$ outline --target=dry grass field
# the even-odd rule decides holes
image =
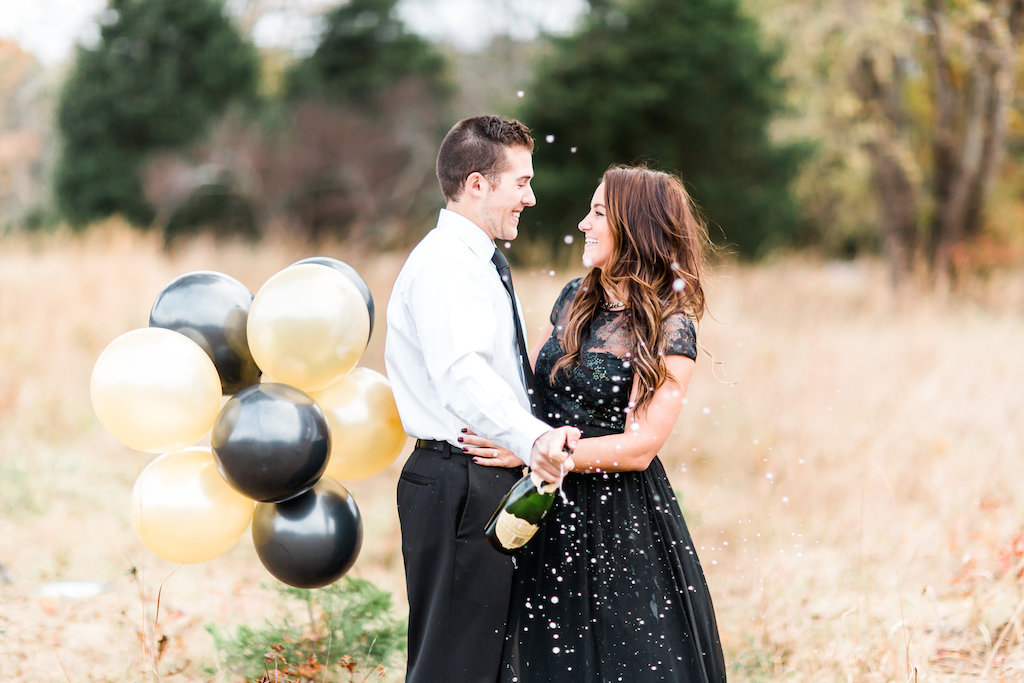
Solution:
[[[1024,424],[1020,386],[1024,371],[1024,272],[998,274],[958,295],[891,294],[876,263],[829,264],[793,257],[756,266],[715,267],[701,340],[714,359],[702,357],[677,429],[663,455],[706,568],[733,681],[1019,681],[1024,679]],[[81,237],[7,237],[0,245],[0,679],[34,681],[197,681],[218,658],[204,624],[257,623],[278,613],[280,605],[247,535],[226,555],[201,564],[174,566],[145,551],[129,527],[128,500],[133,481],[152,457],[121,446],[95,420],[88,401],[89,374],[100,351],[120,333],[146,325],[153,300],[170,279],[203,268],[233,275],[255,292],[266,279],[295,260],[318,253],[342,258],[359,270],[375,293],[378,325],[361,364],[383,372],[384,309],[403,254],[383,256],[277,242],[254,247],[196,242],[167,255],[156,240],[111,223]],[[394,489],[401,462],[375,477],[346,484],[359,504],[365,523],[364,548],[352,572],[393,592],[401,617],[404,597]],[[519,270],[515,277],[532,328],[541,324],[561,285],[579,270]],[[47,588],[59,581],[100,581],[108,589],[90,597],[53,597]],[[234,680],[223,671],[212,680]]]

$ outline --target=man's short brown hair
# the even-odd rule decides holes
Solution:
[[[499,176],[505,169],[505,149],[518,147],[527,148],[532,154],[534,143],[529,128],[519,121],[495,115],[486,115],[464,119],[453,126],[440,146],[436,166],[436,173],[446,200],[457,200],[461,196],[464,181],[474,172],[479,172],[492,183],[496,183]]]

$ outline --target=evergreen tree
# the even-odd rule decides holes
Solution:
[[[446,78],[446,60],[434,47],[418,36],[408,32],[396,13],[397,0],[349,0],[325,14],[325,27],[314,53],[289,71],[286,78],[286,93],[290,99],[321,99],[330,101],[365,105],[369,99],[393,88],[406,79],[416,79],[432,98],[444,99],[451,94],[451,87]]]
[[[647,162],[656,168],[678,172],[688,185],[715,238],[725,240],[747,256],[791,238],[799,227],[799,214],[787,189],[803,153],[797,147],[779,147],[770,140],[767,127],[782,105],[783,85],[774,72],[779,55],[764,45],[757,25],[740,11],[739,0],[604,0],[594,3],[576,34],[555,40],[551,54],[540,63],[519,117],[533,129],[539,145],[535,155],[537,206],[524,215],[554,241],[573,232],[603,171],[613,163]]]
[[[213,118],[233,100],[255,98],[259,70],[256,50],[242,38],[225,13],[221,0],[111,0],[96,48],[79,48],[76,63],[61,93],[58,108],[58,125],[62,138],[62,148],[54,182],[59,209],[73,225],[80,226],[91,220],[118,213],[137,224],[147,224],[154,216],[143,196],[139,174],[148,156],[158,150],[180,148],[200,138]]]
[[[285,203],[299,219],[304,230],[315,240],[329,233],[376,246],[401,243],[406,238],[401,234],[410,220],[420,220],[439,199],[434,172],[437,143],[451,124],[448,112],[453,90],[449,80],[447,60],[430,43],[408,32],[396,12],[397,0],[350,0],[327,12],[318,45],[309,57],[295,64],[286,74],[284,92],[289,107],[287,127],[277,137],[287,142],[289,160],[284,164],[297,170],[277,186],[286,193]]]

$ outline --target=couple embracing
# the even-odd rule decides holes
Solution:
[[[459,121],[442,141],[436,173],[447,202],[436,225],[410,254],[395,283],[387,313],[386,367],[405,430],[417,442],[398,483],[398,504],[409,605],[409,683],[725,681],[726,674],[712,603],[694,546],[658,454],[679,415],[697,356],[695,325],[705,311],[702,281],[706,234],[678,177],[641,167],[615,167],[605,172],[578,227],[584,236],[583,263],[590,271],[565,285],[532,352],[528,355],[521,312],[501,245],[516,238],[521,211],[534,204],[531,132],[521,123],[494,115]],[[557,501],[540,530],[513,561],[488,546],[482,530],[500,499],[520,477],[525,464],[547,482],[561,482],[566,499]]]

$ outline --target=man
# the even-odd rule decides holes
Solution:
[[[478,466],[458,447],[460,433],[465,427],[511,451],[548,481],[555,481],[573,465],[562,449],[580,437],[577,429],[565,427],[554,430],[532,414],[526,384],[530,371],[520,344],[522,320],[496,268],[495,242],[515,239],[522,210],[536,203],[531,187],[533,139],[522,123],[493,115],[466,119],[453,126],[440,147],[436,172],[447,202],[435,227],[410,254],[395,283],[387,311],[386,366],[404,428],[417,442],[398,483],[398,504],[409,604],[409,655],[406,680],[412,683],[493,683],[497,678],[511,586],[512,562],[488,546],[482,529],[499,501],[522,473],[517,469]]]

